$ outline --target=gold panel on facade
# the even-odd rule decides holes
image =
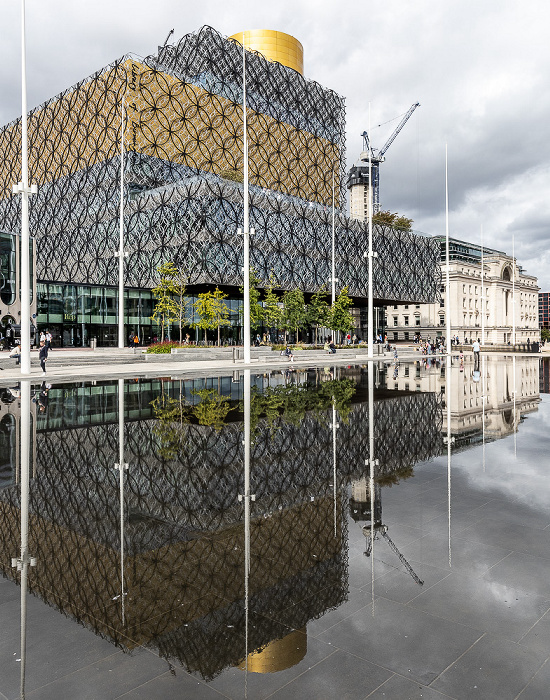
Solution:
[[[209,92],[196,84],[183,82],[170,74],[152,70],[136,60],[128,59],[33,113],[28,125],[30,150],[29,155],[30,180],[39,184],[52,182],[117,156],[120,150],[121,99],[126,84],[125,102],[126,106],[125,150],[161,159],[219,175],[227,171],[243,173],[242,107],[226,98]],[[334,168],[339,173],[340,152],[334,143],[262,113],[249,109],[247,113],[249,141],[249,172],[251,184],[329,206],[332,197],[331,174]],[[0,197],[10,196],[13,182],[20,180],[21,125],[19,121],[0,132],[0,148],[4,154],[4,166],[0,172]]]

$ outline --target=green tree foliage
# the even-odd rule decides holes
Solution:
[[[543,342],[547,342],[550,341],[550,329],[543,327],[541,330],[541,338]]]
[[[157,301],[151,318],[161,326],[161,337],[164,341],[165,333],[165,327],[172,323],[180,318],[180,308],[178,302],[174,297],[179,294],[179,288],[175,278],[179,271],[173,263],[167,262],[157,267],[157,272],[159,276],[159,283],[152,290],[153,295]],[[181,295],[183,298],[183,291]]]
[[[327,422],[332,420],[332,414],[328,415],[327,411],[335,407],[343,422],[347,422],[351,408],[351,399],[356,391],[356,384],[351,380],[347,378],[342,380],[331,380],[323,383],[318,387],[313,387],[306,384],[284,386],[268,387],[262,392],[254,387],[251,393],[251,427],[252,437],[257,435],[261,419],[264,419],[272,434],[279,426],[281,421],[298,426],[309,411],[319,422]],[[241,401],[239,410],[244,410],[244,405]]]
[[[412,227],[413,220],[395,213],[391,213],[390,211],[381,211],[373,214],[373,223],[377,223],[387,225],[397,229],[410,231]]]
[[[218,335],[218,346],[220,346],[220,327],[230,325],[229,314],[229,309],[227,305],[223,300],[227,297],[218,287],[213,291],[200,293],[194,307],[201,320],[194,323],[193,325],[204,330],[204,342],[207,343],[207,330],[215,330],[217,327]]]
[[[307,320],[310,325],[314,326],[315,330],[315,345],[318,341],[318,327],[329,326],[330,322],[330,306],[326,298],[327,294],[326,289],[322,289],[313,295],[310,303],[307,308]]]
[[[219,394],[213,389],[192,390],[191,394],[200,397],[200,402],[194,406],[192,411],[197,420],[200,425],[212,426],[218,431],[224,425],[225,419],[231,408],[229,401],[225,396]]]
[[[353,316],[349,310],[353,305],[353,301],[348,294],[348,286],[343,287],[330,310],[330,326],[333,330],[347,333],[353,329],[354,325]]]
[[[255,330],[261,327],[262,321],[264,317],[264,309],[260,300],[260,290],[257,288],[261,281],[257,276],[254,269],[251,266],[249,279],[250,279],[249,295],[250,301],[250,326],[251,330]],[[239,287],[240,291],[244,296],[244,286]],[[244,306],[240,306],[240,310],[241,314],[244,314]]]
[[[273,279],[271,276],[269,284],[264,290],[263,308],[264,322],[268,329],[276,328],[281,324],[283,310],[280,305],[280,299],[274,291],[274,286]]]
[[[155,416],[157,420],[153,427],[153,434],[158,438],[159,442],[158,451],[161,457],[167,460],[173,459],[182,448],[185,442],[186,434],[186,428],[189,419],[188,414],[188,409],[183,396],[178,400],[165,395],[161,394],[151,402]]]
[[[305,327],[307,323],[307,309],[305,304],[303,292],[297,289],[296,290],[286,291],[283,296],[283,311],[281,324],[285,331],[285,337],[288,330],[293,330],[296,334],[296,342],[298,342],[298,334],[299,330]]]

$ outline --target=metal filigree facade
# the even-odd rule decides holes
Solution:
[[[240,45],[206,26],[145,59],[125,56],[29,113],[30,180],[39,184],[39,194],[31,201],[31,231],[37,241],[37,279],[44,281],[116,286],[118,281],[117,262],[113,255],[118,246],[120,195],[120,145],[124,133],[124,222],[127,257],[125,286],[153,287],[156,267],[166,260],[178,261],[189,273],[189,284],[241,285],[242,281],[242,242],[236,233],[243,221],[243,150],[242,127],[242,55]],[[368,282],[366,261],[367,233],[364,225],[341,214],[345,199],[345,115],[343,98],[295,72],[247,51],[247,117],[249,145],[251,224],[255,229],[250,260],[263,284],[273,275],[277,287],[311,292],[328,285],[331,275],[332,181],[336,182],[336,269],[340,284],[358,299],[366,297]],[[431,239],[376,226],[375,235],[374,295],[379,300],[431,301],[438,296],[438,249]],[[12,184],[20,179],[20,119],[0,130],[0,149],[4,156],[0,173],[0,227],[15,231],[20,227],[20,200],[11,194]]]

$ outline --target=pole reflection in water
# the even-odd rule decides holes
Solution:
[[[26,646],[27,608],[28,582],[28,567],[36,565],[36,559],[30,555],[28,550],[29,528],[29,496],[30,480],[29,471],[30,445],[31,441],[30,428],[31,409],[30,393],[31,389],[29,381],[21,381],[21,417],[20,482],[21,545],[20,558],[12,558],[12,566],[17,568],[21,575],[20,587],[21,603],[21,614],[20,661],[21,665],[20,684],[20,698],[25,699]]]
[[[370,498],[371,520],[370,530],[371,544],[372,549],[371,554],[371,586],[372,608],[372,616],[375,612],[374,587],[374,512],[374,468],[375,464],[374,455],[374,388],[373,383],[374,379],[373,366],[372,360],[368,366],[368,410],[369,432],[369,456],[367,463],[369,466],[369,482]]]
[[[517,460],[517,427],[518,425],[516,417],[516,397],[517,393],[516,388],[516,357],[514,354],[513,359],[513,424],[514,446],[514,456]]]
[[[248,638],[249,616],[249,587],[250,565],[250,501],[255,500],[255,496],[250,494],[250,464],[251,442],[251,375],[250,370],[244,370],[243,376],[244,422],[243,426],[244,434],[243,444],[244,448],[244,494],[239,496],[239,500],[244,502],[244,583],[245,637],[245,661],[244,665],[245,679],[245,698],[248,697],[247,691],[248,677]]]
[[[486,358],[483,354],[481,362],[482,370],[482,461],[483,473],[486,469],[485,450],[485,420],[486,398],[487,387],[486,374]]]
[[[446,375],[445,379],[447,431],[444,440],[447,446],[447,474],[448,508],[448,556],[449,568],[452,564],[451,543],[451,446],[454,439],[451,436],[451,380],[452,358],[450,352],[446,357]]]
[[[124,524],[125,520],[124,499],[124,479],[125,473],[128,469],[128,465],[124,459],[124,419],[125,413],[124,390],[124,379],[118,379],[118,425],[119,447],[118,463],[114,464],[119,473],[120,532],[120,568],[121,590],[120,594],[121,606],[121,615],[122,625],[125,625],[125,579],[124,566],[125,560],[124,537]]]
[[[332,430],[333,452],[333,499],[334,507],[333,511],[334,523],[334,537],[337,538],[337,430],[339,427],[339,423],[337,422],[336,399],[333,397],[332,410],[332,421],[331,426]],[[336,366],[333,370],[335,377],[336,373]]]

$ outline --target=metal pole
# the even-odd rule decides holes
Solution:
[[[483,257],[483,223],[481,226],[481,344],[485,346],[485,263]]]
[[[251,436],[250,432],[251,426],[251,401],[250,370],[244,370],[243,377],[244,419],[244,530],[245,539],[244,546],[245,602],[244,600],[245,613],[245,698],[247,694],[248,666],[248,633],[249,611],[249,586],[250,564],[250,500],[253,498],[250,493],[250,454]]]
[[[334,167],[333,165],[332,176],[332,248],[331,252],[332,256],[331,281],[331,294],[332,306],[334,307],[336,296],[336,289],[335,266],[335,186]]]
[[[448,498],[448,557],[449,567],[452,566],[451,531],[451,447],[452,443],[451,428],[451,355],[449,351],[446,358],[446,394],[445,396],[447,412],[447,433],[446,437],[447,447],[447,476]]]
[[[449,215],[448,192],[448,164],[447,143],[445,146],[445,201],[446,223],[446,303],[445,307],[446,327],[446,351],[448,355],[451,353],[451,324],[450,301],[450,267],[449,244]]]
[[[36,560],[30,556],[28,549],[29,505],[30,473],[30,386],[29,382],[22,381],[21,386],[21,446],[20,483],[21,543],[20,558],[12,560],[12,566],[16,567],[21,573],[21,590],[20,595],[21,607],[20,654],[21,658],[20,681],[20,697],[25,698],[26,650],[28,567],[36,565]]]
[[[124,141],[125,119],[124,94],[121,103],[121,149],[120,156],[121,160],[120,169],[120,204],[119,227],[119,247],[118,256],[119,260],[118,271],[119,280],[118,301],[118,345],[119,349],[123,349],[125,340],[124,327]]]
[[[250,363],[250,292],[249,288],[250,282],[249,235],[250,235],[249,224],[249,182],[248,159],[247,117],[246,94],[246,64],[244,31],[243,33],[243,148],[243,156],[244,164],[243,168],[244,192],[243,251],[244,302],[243,317],[243,331],[244,363]]]
[[[372,225],[373,203],[373,195],[374,189],[372,185],[372,150],[369,144],[369,186],[368,209],[368,304],[368,357],[373,359],[374,353],[374,341],[373,296],[373,232]],[[369,102],[368,133],[371,134],[371,106]]]
[[[118,416],[119,438],[119,460],[118,464],[119,474],[120,525],[120,554],[121,598],[121,616],[122,624],[125,625],[125,584],[124,569],[125,559],[124,536],[124,475],[128,465],[124,462],[124,426],[125,410],[124,379],[118,379]]]
[[[25,0],[21,1],[22,77],[22,114],[21,118],[22,178],[17,191],[21,193],[22,212],[21,229],[21,262],[20,266],[21,276],[20,284],[21,304],[21,374],[27,375],[31,372],[30,363],[30,290],[29,229],[29,196],[31,192],[28,179],[28,143],[27,122],[26,67],[25,18]]]
[[[332,414],[332,427],[333,449],[333,498],[334,520],[334,537],[337,538],[337,430],[339,426],[337,422],[337,413],[335,405],[335,400],[333,397]]]
[[[375,485],[374,481],[375,473],[374,469],[375,465],[374,452],[374,369],[373,362],[368,362],[368,404],[369,426],[369,484],[371,529],[371,543],[372,547],[371,558],[371,583],[372,615],[374,616],[375,609],[374,582],[374,548],[375,534],[374,530],[375,512]],[[369,123],[369,134],[370,132],[370,121]]]
[[[516,342],[516,316],[515,307],[516,303],[515,290],[515,277],[516,273],[515,252],[515,237],[513,234],[513,251],[512,255],[513,259],[513,265],[512,288],[512,344],[515,348]]]

